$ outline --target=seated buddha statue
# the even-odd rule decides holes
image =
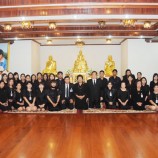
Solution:
[[[105,75],[108,76],[112,76],[112,72],[115,68],[115,62],[113,60],[112,56],[110,55],[109,54],[108,59],[105,63]]]
[[[75,61],[73,71],[75,73],[84,73],[88,72],[88,66],[86,61],[83,55],[81,49],[79,53],[79,54],[76,60]]]
[[[54,58],[51,56],[49,56],[48,59],[47,63],[46,61],[46,66],[42,73],[49,73],[47,74],[53,73],[55,76],[57,74],[56,65],[56,61],[52,59]]]

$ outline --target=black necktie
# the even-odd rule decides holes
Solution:
[[[67,99],[69,96],[69,88],[67,84],[66,93]]]

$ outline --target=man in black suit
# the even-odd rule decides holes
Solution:
[[[100,108],[100,100],[102,100],[101,93],[101,84],[99,80],[97,78],[97,73],[98,72],[94,71],[92,73],[92,79],[91,79],[87,81],[88,93],[88,100],[86,101],[89,101],[89,108],[95,108],[93,107]]]
[[[60,90],[62,84],[64,84],[63,73],[64,72],[59,71],[57,74],[58,79],[56,79],[57,85]]]
[[[64,84],[61,85],[61,90],[60,88],[61,92],[61,108],[64,109],[69,108],[67,109],[72,109],[74,108],[73,101],[74,98],[73,85],[74,84],[70,83],[70,78],[69,76],[65,76],[64,80]]]
[[[113,74],[114,75],[109,78],[109,82],[112,82],[113,86],[114,89],[119,90],[121,85],[121,81],[120,77],[117,76],[118,71],[116,70],[118,69],[114,69],[112,72]]]
[[[107,87],[107,84],[108,80],[104,77],[105,75],[103,70],[102,69],[99,73],[99,76],[98,81],[100,82],[101,86],[101,93],[103,93],[105,88]]]

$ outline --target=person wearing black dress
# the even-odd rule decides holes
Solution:
[[[99,73],[99,76],[98,81],[100,82],[101,86],[101,95],[104,91],[105,87],[107,87],[108,80],[104,77],[105,75],[103,70],[102,69]]]
[[[20,76],[20,82],[22,87],[22,91],[25,90],[26,90],[26,81],[25,74],[23,72]]]
[[[13,74],[14,78],[14,86],[16,87],[19,82],[20,82],[19,78],[19,74],[16,72]]]
[[[133,79],[134,80],[135,80],[135,76],[132,74],[130,69],[127,69],[124,76],[123,77],[123,78],[122,82],[123,80],[126,84],[127,86],[128,82],[128,78],[130,74],[131,75]]]
[[[141,85],[141,81],[137,81],[136,83],[136,87],[132,92],[133,109],[136,110],[145,110],[145,97],[146,99],[145,93],[142,89]]]
[[[17,83],[16,88],[16,89],[14,97],[13,107],[19,111],[21,111],[25,110],[24,101],[22,92],[21,87],[22,89],[21,83]]]
[[[153,76],[153,79],[150,83],[150,92],[152,93],[155,85],[158,84],[158,74],[156,72]]]
[[[137,80],[136,78],[135,82],[140,81],[141,81],[142,77],[142,73],[140,72],[138,72],[137,75]]]
[[[88,92],[88,96],[87,101],[89,101],[89,108],[98,108],[102,107],[100,105],[100,101],[104,99],[102,97],[101,84],[100,82],[97,78],[97,72],[95,71],[93,71],[91,75],[92,77],[93,78],[87,81]]]
[[[144,91],[145,97],[145,105],[148,105],[149,103],[149,99],[148,99],[150,91],[150,88],[148,84],[147,83],[147,79],[144,77],[141,78],[142,87],[142,91]]]
[[[149,105],[147,105],[145,106],[146,110],[158,111],[158,85],[157,83],[154,87],[154,91],[150,94],[149,99]]]
[[[86,99],[87,101],[87,87],[86,83],[83,82],[83,77],[82,75],[78,75],[77,78],[77,82],[74,86],[75,103],[75,108],[78,109],[84,110],[88,109],[88,105]]]
[[[37,90],[36,91],[36,104],[38,111],[45,111],[47,107],[46,105],[47,103],[47,92],[45,88],[44,87],[44,83],[40,82],[42,83],[39,83],[39,86]]]
[[[113,74],[114,75],[109,78],[109,82],[112,82],[113,86],[114,89],[119,90],[120,89],[121,81],[120,77],[117,76],[118,71],[115,69],[112,71]]]
[[[126,87],[130,95],[129,105],[132,106],[133,106],[133,103],[132,92],[136,87],[135,82],[132,75],[129,75],[128,78],[128,84],[127,82]],[[126,83],[126,82],[125,81],[125,83]]]
[[[45,73],[43,75],[43,79],[44,87],[46,90],[50,88],[49,84],[48,75],[49,74]]]
[[[129,101],[130,99],[130,95],[126,87],[126,83],[124,81],[123,83],[122,81],[120,90],[118,90],[118,102],[120,109],[126,109],[124,110],[130,109]]]
[[[36,85],[36,76],[37,75],[33,74],[32,73],[31,78],[32,88],[34,92],[37,88]]]
[[[48,92],[47,94],[48,104],[48,110],[51,111],[57,111],[61,110],[59,103],[60,99],[60,92],[57,86],[57,84],[55,80],[52,80],[51,83],[51,87]]]
[[[7,92],[8,104],[8,108],[11,110],[13,108],[13,104],[15,92],[14,81],[14,79],[9,79],[8,83]]]
[[[58,79],[56,79],[58,88],[60,89],[63,84],[64,84],[63,73],[64,72],[59,71],[57,74]]]
[[[2,74],[2,80],[4,83],[6,88],[8,85],[8,78],[7,74]]]
[[[6,89],[4,81],[0,81],[0,110],[2,111],[6,111],[10,110],[8,107],[8,102],[7,93],[7,89]]]
[[[26,111],[30,112],[33,111],[37,111],[37,107],[35,106],[36,98],[36,97],[35,93],[32,88],[32,84],[30,80],[28,83],[27,81],[26,88],[27,86],[26,90],[23,91],[23,95],[24,103],[26,110]]]
[[[70,78],[69,76],[65,76],[64,81],[65,83],[61,86],[60,91],[61,89],[61,108],[64,109],[68,108],[69,109],[73,109],[74,107],[74,89],[73,91],[74,86],[71,82],[70,84]]]
[[[104,96],[103,94],[105,104],[107,109],[115,109],[116,108],[117,96],[117,91],[114,89],[113,88],[112,82],[108,82],[107,87],[104,92]]]

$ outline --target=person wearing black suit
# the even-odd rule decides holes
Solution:
[[[113,86],[114,89],[119,90],[121,85],[121,81],[120,77],[117,76],[118,71],[116,70],[118,69],[114,69],[112,72],[113,74],[114,75],[109,78],[109,82],[112,82]]]
[[[65,83],[61,85],[60,92],[61,90],[61,109],[67,109],[65,108],[72,109],[74,108],[73,102],[74,103],[73,99],[74,99],[73,85],[74,84],[70,83],[70,78],[69,76],[65,76],[64,81]]]
[[[107,87],[108,80],[104,77],[105,75],[103,70],[101,70],[99,74],[100,78],[99,76],[98,81],[100,82],[101,86],[101,93],[103,93],[105,88],[106,87]]]
[[[88,93],[88,100],[86,101],[89,101],[89,108],[95,108],[93,107],[97,108],[100,108],[100,100],[102,100],[101,89],[101,84],[99,80],[97,78],[97,73],[98,72],[94,71],[92,73],[92,79],[91,79],[87,81]]]
[[[133,79],[134,80],[135,80],[135,76],[132,74],[130,69],[127,69],[124,76],[123,77],[123,78],[122,82],[123,80],[126,84],[127,86],[128,82],[128,76],[130,76],[131,75]]]
[[[58,88],[62,88],[60,87],[64,84],[63,73],[64,72],[59,71],[57,74],[58,79],[56,79],[57,84]]]

